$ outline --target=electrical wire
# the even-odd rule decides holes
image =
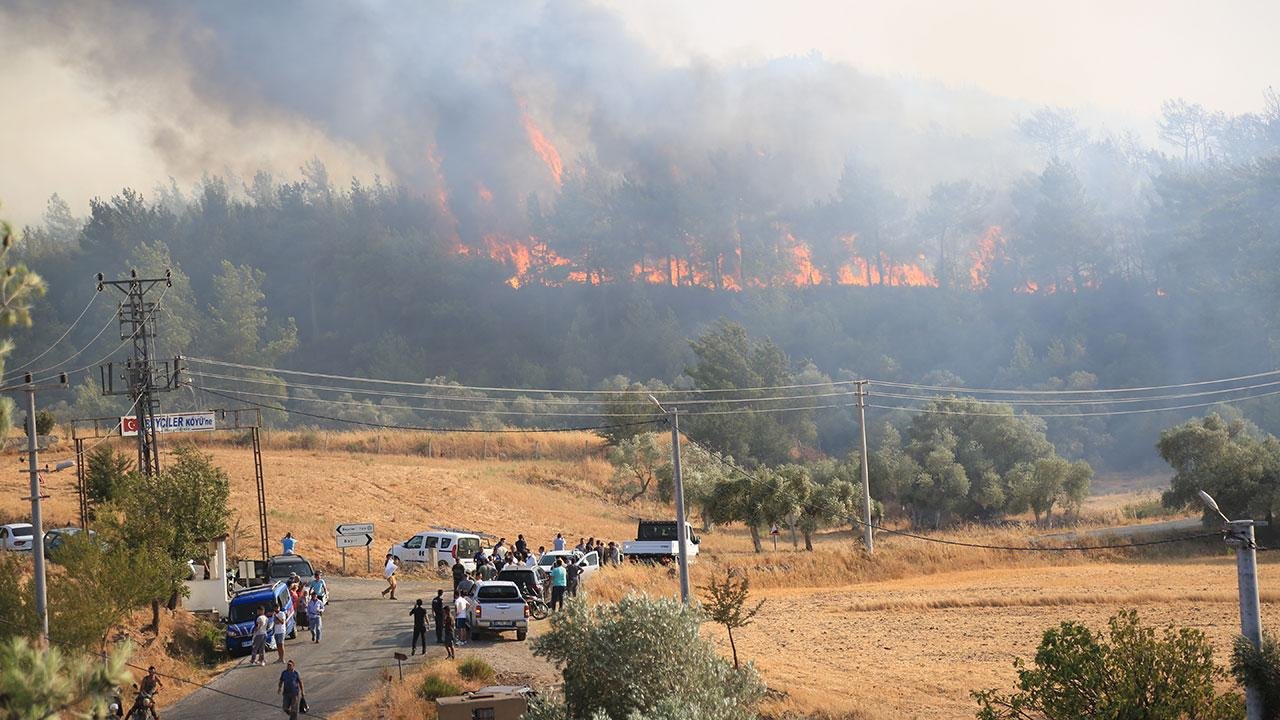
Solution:
[[[96,361],[74,370],[64,371],[68,375],[72,375],[96,366],[100,365],[134,339],[138,333],[143,330],[160,309],[169,289],[167,285],[155,303],[138,326],[115,347]],[[57,376],[49,376],[35,382],[42,382],[52,379]],[[77,355],[89,346],[85,346]]]
[[[245,399],[209,388],[188,384],[188,386],[202,392],[263,409],[273,410],[317,419],[383,429],[462,433],[544,433],[577,432],[619,429],[653,424],[662,421],[659,419],[603,425],[557,428],[502,428],[494,429],[472,428],[415,426],[370,422],[313,413]]]
[[[1244,397],[1224,399],[1208,402],[1139,409],[1066,413],[1046,413],[1024,412],[1020,416],[1050,418],[1102,417],[1154,413],[1209,407],[1222,404],[1227,405],[1279,395],[1280,390],[1276,390]],[[945,410],[930,408],[894,406],[868,403],[866,407],[871,408],[918,413],[981,417],[1009,417],[1011,413],[989,413]]]
[[[123,418],[129,416],[136,408],[141,396],[138,396],[123,413],[120,421],[109,429],[92,444],[82,450],[80,455],[84,456],[97,447],[108,440],[117,438],[114,433],[121,428],[123,422]]]
[[[590,390],[522,388],[474,386],[424,382],[400,381],[283,369],[193,357],[185,357],[189,362],[280,374],[388,385],[445,389],[460,391],[505,392],[533,394],[597,395],[601,396],[622,395],[646,395],[695,394],[774,391],[817,387],[822,388],[854,384],[860,381],[836,381],[743,388],[642,390]]]
[[[1034,390],[983,388],[971,388],[917,384],[870,379],[869,382],[882,386],[922,390],[976,394],[1050,395],[1140,392],[1185,388],[1249,380],[1265,377],[1280,375],[1280,369],[1233,377],[1199,381],[1178,384],[1086,390]]]
[[[6,379],[24,374],[23,369],[30,366],[44,357],[66,339],[74,329],[85,316],[101,293],[95,290],[79,314],[61,335],[47,348],[39,354],[6,373],[4,375]]]
[[[222,380],[301,389],[340,392],[388,397],[469,402],[510,403],[516,398],[469,397],[465,396],[406,393],[366,388],[358,388],[290,382],[276,379],[267,379],[228,375],[188,369],[187,374],[194,376]],[[683,405],[724,404],[783,401],[831,397],[843,397],[857,395],[855,390],[841,392],[817,393],[800,395],[742,398],[688,399],[672,400]],[[653,407],[652,401],[643,400],[578,400],[553,398],[533,400],[539,404],[548,405],[568,405],[580,407],[584,405],[627,405]]]
[[[877,391],[875,396],[920,401],[928,401],[958,399],[966,402],[985,405],[1074,406],[1125,404],[1221,395],[1271,387],[1280,386],[1280,379],[1267,382],[1230,388],[1187,393],[1159,395],[1127,398],[1074,399],[1038,400],[990,400],[951,395],[918,396]]]
[[[114,322],[116,318],[112,315],[87,344],[83,346],[70,356],[55,364],[29,373],[34,376],[55,370],[60,367],[73,360],[95,344],[98,340]]]

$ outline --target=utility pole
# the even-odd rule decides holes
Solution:
[[[35,610],[40,622],[40,640],[47,648],[49,635],[43,524],[42,515],[42,496],[38,463],[38,447],[35,394],[38,389],[66,388],[68,376],[63,372],[56,383],[34,383],[32,374],[26,373],[23,384],[0,389],[5,391],[22,390],[27,394],[27,426],[28,442],[27,446],[32,524],[32,548],[34,567]]]
[[[860,422],[861,446],[861,473],[863,496],[864,546],[869,555],[874,552],[874,542],[872,522],[872,508],[869,487],[869,456],[866,423],[866,402],[868,381],[864,380],[856,381]]]
[[[679,558],[679,570],[681,601],[687,605],[690,601],[690,591],[688,561],[688,532],[686,520],[681,464],[681,456],[678,417],[678,407],[667,411],[654,396],[650,394],[649,399],[665,414],[671,430],[671,436],[677,533]]]
[[[1242,520],[1229,520],[1221,511],[1213,498],[1201,490],[1199,496],[1204,504],[1223,519],[1226,544],[1235,548],[1238,577],[1238,588],[1242,635],[1256,648],[1260,649],[1262,645],[1262,633],[1256,557],[1255,526],[1266,526],[1266,521]],[[1261,695],[1256,687],[1246,686],[1246,720],[1264,720],[1264,709]]]
[[[166,270],[163,278],[139,278],[135,268],[125,280],[107,281],[99,272],[97,286],[100,293],[107,285],[124,292],[126,299],[118,305],[121,340],[132,340],[132,355],[118,376],[125,387],[116,388],[115,363],[108,363],[100,367],[103,395],[128,395],[133,402],[137,424],[136,431],[138,460],[137,469],[148,477],[159,472],[159,454],[156,417],[159,409],[158,392],[167,392],[177,387],[178,361],[154,361],[152,344],[156,335],[155,318],[159,304],[146,299],[147,292],[158,285],[172,286],[170,270]]]

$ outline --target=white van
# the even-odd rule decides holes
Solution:
[[[475,571],[474,554],[482,549],[481,537],[477,534],[456,531],[428,530],[416,534],[404,541],[393,546],[388,552],[397,558],[398,563],[410,562],[443,564],[451,567],[459,559],[468,571]]]

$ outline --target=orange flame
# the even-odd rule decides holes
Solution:
[[[484,202],[489,203],[493,201],[493,193],[483,182],[477,182],[477,193],[480,200]]]
[[[970,254],[972,260],[972,264],[969,271],[972,290],[983,290],[989,288],[989,278],[992,267],[997,258],[1003,256],[1003,251],[1006,241],[999,226],[991,226],[978,241],[976,250]]]
[[[522,122],[533,150],[539,155],[550,171],[558,188],[562,184],[563,163],[559,152],[533,120],[523,103],[521,103]]]

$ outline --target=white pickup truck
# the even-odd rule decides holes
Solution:
[[[481,632],[491,632],[495,633],[514,631],[518,640],[522,641],[526,639],[530,612],[517,584],[509,581],[483,581],[475,584],[468,598],[469,604],[468,611],[473,636]]]
[[[679,546],[676,521],[664,521],[642,520],[638,525],[637,540],[624,542],[622,548],[623,554],[634,562],[655,562],[663,564],[677,563],[679,559]],[[692,527],[685,523],[688,542],[687,550],[690,563],[694,561],[698,552],[699,539],[693,534]]]

